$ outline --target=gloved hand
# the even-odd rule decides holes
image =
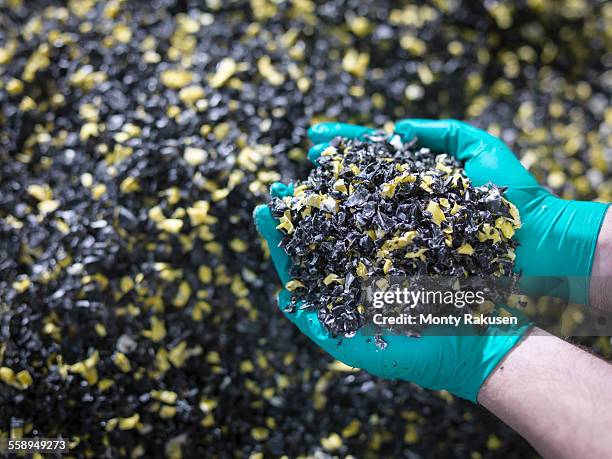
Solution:
[[[575,303],[589,304],[589,283],[597,239],[608,204],[567,200],[560,199],[541,186],[500,139],[465,123],[454,120],[405,119],[395,124],[395,132],[408,142],[416,136],[418,145],[439,152],[451,154],[464,163],[466,173],[476,187],[491,182],[500,187],[508,187],[504,196],[518,208],[523,225],[515,235],[520,245],[516,250],[515,271],[522,273],[522,288],[528,293],[561,297]],[[363,138],[372,128],[338,123],[320,123],[309,129],[309,137],[316,145],[309,151],[309,157],[314,163],[333,137]]]
[[[376,345],[373,337],[364,335],[359,330],[354,337],[340,340],[331,336],[319,321],[316,311],[301,310],[297,307],[297,312],[285,313],[286,317],[311,339],[332,356],[350,366],[363,369],[375,375],[386,378],[407,380],[426,388],[437,390],[445,389],[458,396],[476,402],[480,387],[499,362],[512,348],[531,325],[524,322],[520,325],[509,329],[495,326],[488,327],[483,335],[463,330],[461,334],[442,330],[438,327],[432,327],[425,330],[420,338],[398,335],[384,336],[387,346],[383,349]],[[275,228],[279,222],[272,215],[267,205],[257,206],[254,212],[254,219],[259,232],[266,239],[273,262],[283,285],[291,280],[290,269],[291,261],[284,249],[278,247],[284,235]],[[293,186],[277,183],[271,186],[271,196],[278,197],[293,195]],[[292,294],[283,288],[277,299],[282,312],[290,302]]]

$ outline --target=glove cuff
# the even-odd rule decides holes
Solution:
[[[523,276],[525,284],[545,284],[536,289],[547,295],[564,298],[574,303],[589,304],[589,286],[598,236],[609,205],[605,203],[564,200],[551,195],[545,195],[540,199],[532,201],[529,220],[524,222],[524,226],[543,228],[536,241],[525,241],[533,232],[522,234],[522,230],[517,231],[517,236],[522,237],[523,247],[537,247],[537,253],[522,253],[521,258],[530,262],[517,267]],[[522,250],[520,245],[517,251]]]

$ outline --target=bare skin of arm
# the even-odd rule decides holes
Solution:
[[[609,386],[612,379],[612,365],[565,341],[534,327],[524,338],[503,360],[484,383],[478,395],[477,401],[520,434],[545,458],[575,458],[579,457],[600,458],[612,458],[612,436],[609,431],[612,424],[612,391]]]
[[[612,437],[609,430],[612,425],[612,392],[608,383],[612,380],[612,365],[567,342],[535,327],[503,360],[484,383],[478,395],[478,400],[481,404],[524,437],[539,453],[548,458],[574,458],[578,457],[605,458],[612,457]],[[598,237],[590,284],[590,300],[593,307],[605,310],[612,310],[612,206],[606,215]]]
[[[591,305],[597,308],[605,310],[612,310],[612,207],[610,207],[607,212],[599,234],[594,259],[590,284],[590,297]]]

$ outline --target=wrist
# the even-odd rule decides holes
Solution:
[[[445,388],[450,392],[459,397],[478,403],[479,394],[483,385],[506,357],[524,338],[532,327],[532,323],[524,318],[519,318],[519,324],[509,327],[491,325],[483,336],[477,332],[465,336],[461,336],[460,340],[464,353],[463,361],[458,363],[453,371],[453,386]],[[472,348],[468,353],[464,351],[468,348]]]
[[[524,437],[545,457],[565,458],[580,457],[610,457],[612,445],[607,429],[612,419],[610,412],[612,397],[606,383],[612,376],[612,367],[602,360],[564,341],[537,328],[533,328],[525,337],[505,358],[484,383],[478,395],[478,402]]]
[[[609,298],[612,298],[612,207],[608,207],[597,240],[590,280],[590,301],[592,306],[602,309],[612,309],[612,303]]]

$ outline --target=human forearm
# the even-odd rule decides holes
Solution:
[[[612,207],[609,207],[599,234],[594,259],[590,284],[590,301],[591,305],[600,309],[612,310]]]
[[[564,458],[587,457],[612,457],[612,438],[609,434],[609,427],[612,423],[612,392],[609,388],[609,383],[612,379],[612,365],[566,342],[539,329],[535,328],[512,350],[491,374],[480,390],[478,397],[480,403],[523,436],[545,457]]]

